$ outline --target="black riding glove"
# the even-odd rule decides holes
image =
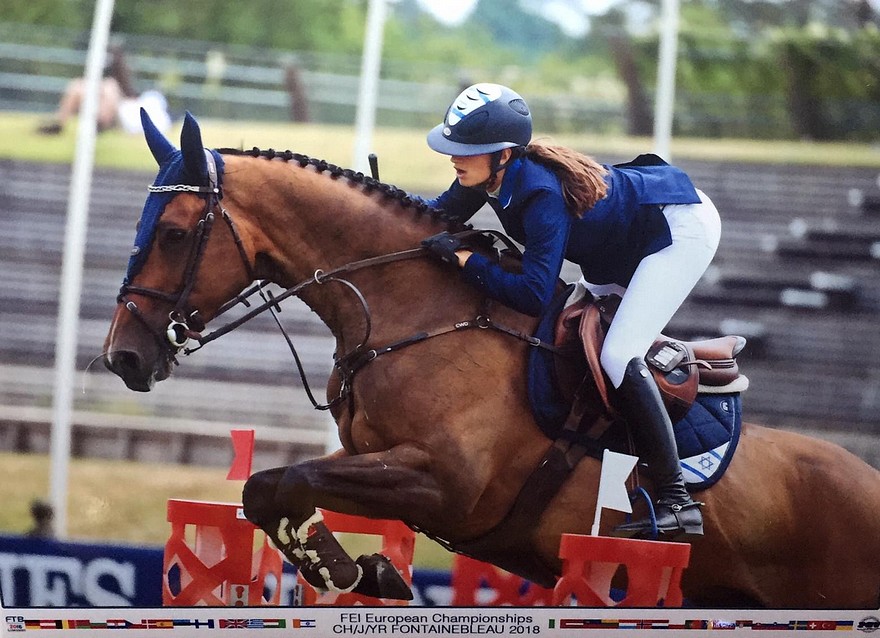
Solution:
[[[463,247],[460,239],[451,234],[447,230],[423,240],[421,244],[442,261],[449,264],[458,265],[458,257],[455,252]]]

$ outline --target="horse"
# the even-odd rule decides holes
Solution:
[[[243,316],[242,321],[293,294],[302,299],[336,337],[334,361],[327,387],[327,404],[337,424],[341,446],[337,452],[289,466],[257,471],[247,480],[241,497],[246,517],[259,526],[311,584],[328,589],[403,599],[410,593],[381,556],[350,557],[321,522],[321,508],[374,518],[399,519],[455,551],[463,551],[545,586],[552,586],[561,569],[558,553],[562,533],[588,534],[594,518],[601,461],[583,457],[543,508],[496,545],[491,532],[499,527],[553,442],[538,428],[526,398],[525,366],[537,320],[487,300],[419,246],[421,239],[445,230],[460,232],[461,226],[399,189],[368,176],[289,151],[204,149],[197,121],[187,113],[177,148],[143,116],[146,141],[160,169],[141,216],[135,246],[104,346],[103,363],[133,390],[146,391],[169,375],[177,357],[193,339],[201,345],[239,324],[234,322],[203,336],[206,325],[267,281],[286,289]],[[835,444],[744,422],[738,448],[723,478],[701,493],[706,534],[691,540],[691,561],[680,585],[694,607],[877,608],[880,591],[880,472]],[[607,534],[625,519],[622,512],[607,512],[599,533]]]

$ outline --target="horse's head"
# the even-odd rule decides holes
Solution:
[[[160,167],[155,183],[151,186],[137,229],[135,241],[111,326],[104,345],[104,364],[134,390],[149,391],[155,381],[167,378],[177,354],[217,311],[220,306],[250,283],[253,277],[246,237],[242,238],[219,203],[222,196],[223,160],[219,153],[203,148],[198,123],[188,113],[184,122],[179,150],[161,134],[142,109],[141,113],[147,143]]]

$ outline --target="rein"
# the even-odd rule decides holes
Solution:
[[[304,280],[276,295],[262,288],[266,282],[260,281],[221,307],[215,315],[215,319],[240,303],[250,308],[249,298],[258,292],[265,301],[240,317],[205,335],[192,335],[199,344],[196,348],[184,348],[183,353],[188,355],[241,326],[264,312],[269,311],[287,343],[295,362],[304,389],[314,408],[320,410],[330,409],[349,397],[354,376],[363,367],[378,357],[424,341],[431,338],[472,328],[491,329],[527,342],[530,346],[543,348],[556,354],[561,352],[558,348],[535,337],[494,322],[488,315],[488,302],[477,316],[430,332],[419,332],[389,344],[374,348],[365,349],[371,333],[372,319],[368,303],[364,296],[354,284],[339,276],[367,268],[420,257],[427,255],[427,249],[419,247],[355,261],[328,271],[316,270],[312,277]],[[334,366],[339,372],[341,383],[339,395],[324,405],[315,399],[300,359],[291,338],[278,318],[279,303],[292,296],[297,296],[310,285],[321,285],[333,282],[343,284],[355,295],[362,309],[366,325],[365,333],[359,344],[349,352],[337,358],[334,354]],[[510,249],[516,250],[515,245],[503,234],[493,230],[467,230],[455,235],[460,238],[489,235],[501,241]]]
[[[187,305],[218,211],[230,229],[239,254],[251,280],[257,280],[236,227],[227,210],[219,204],[222,194],[213,176],[210,186],[173,185],[148,187],[151,192],[191,192],[206,195],[205,209],[197,225],[196,239],[184,271],[182,286],[179,292],[173,293],[123,283],[117,301],[136,317],[156,339],[176,366],[178,354],[189,355],[267,311],[271,313],[292,354],[306,394],[315,409],[328,410],[350,397],[353,378],[360,369],[378,357],[438,336],[473,328],[491,329],[524,341],[533,347],[539,347],[560,355],[560,349],[535,337],[496,323],[488,315],[488,298],[477,316],[430,332],[420,332],[381,347],[366,349],[372,329],[371,313],[365,297],[354,284],[340,276],[363,269],[428,255],[427,248],[420,247],[354,261],[327,271],[319,269],[310,277],[276,295],[265,289],[265,281],[261,280],[220,307],[214,319],[240,304],[250,308],[250,298],[257,293],[264,301],[240,317],[204,335],[200,334],[206,325],[198,310],[188,311]],[[281,301],[299,294],[309,286],[326,284],[336,282],[347,287],[355,296],[362,309],[366,326],[364,335],[359,344],[349,352],[339,357],[334,354],[334,365],[341,378],[339,395],[325,404],[319,403],[314,397],[302,363],[291,338],[277,316]],[[169,322],[163,334],[149,323],[134,301],[128,298],[129,294],[151,297],[174,306],[168,316]],[[507,236],[497,231],[469,229],[455,234],[462,239],[478,236],[490,236],[515,252],[519,251]],[[206,151],[209,167],[214,167],[213,156]],[[191,339],[199,343],[194,349],[186,347]],[[216,167],[208,173],[216,176]]]

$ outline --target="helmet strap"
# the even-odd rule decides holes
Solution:
[[[474,186],[474,188],[484,189],[488,192],[494,191],[497,186],[497,173],[505,169],[514,161],[524,154],[525,147],[520,146],[510,148],[511,153],[507,161],[502,163],[501,159],[504,149],[491,153],[490,160],[490,176],[483,182]]]

